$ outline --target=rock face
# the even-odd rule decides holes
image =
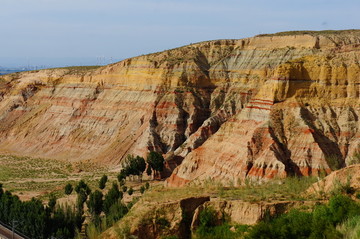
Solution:
[[[360,30],[329,32],[299,32],[260,36],[238,40],[220,40],[199,43],[163,52],[131,58],[118,63],[92,70],[75,68],[46,70],[2,76],[0,83],[0,153],[8,153],[62,159],[71,161],[88,160],[116,164],[129,153],[145,156],[149,150],[156,150],[166,155],[169,169],[175,169],[167,183],[171,186],[179,186],[193,180],[215,179],[236,184],[246,178],[257,179],[268,179],[276,176],[283,177],[290,174],[313,175],[346,166],[360,143],[359,132],[360,98]]]

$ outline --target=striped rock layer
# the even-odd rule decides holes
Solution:
[[[191,181],[214,179],[226,182],[240,183],[247,179],[266,179],[291,175],[316,175],[329,172],[349,164],[359,147],[360,85],[360,31],[351,31],[292,33],[259,36],[245,39],[208,41],[158,53],[136,57],[96,69],[68,68],[21,73],[3,76],[0,85],[0,153],[25,155],[74,161],[88,160],[110,164],[117,164],[128,154],[146,155],[151,149],[161,152],[166,156],[169,170],[174,170],[166,183],[171,186],[179,186]]]

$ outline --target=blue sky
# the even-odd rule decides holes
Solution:
[[[350,29],[358,29],[360,22],[360,0],[300,0],[296,1],[284,0],[144,0],[0,0],[0,66],[10,66],[31,64],[56,66],[106,63],[134,56],[168,49],[200,41],[217,39],[250,37],[257,34],[293,30]]]

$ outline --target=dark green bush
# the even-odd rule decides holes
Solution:
[[[66,195],[70,195],[72,193],[73,189],[72,185],[69,183],[65,186],[64,191]]]
[[[104,189],[106,185],[106,181],[107,183],[108,177],[105,175],[103,175],[100,180],[99,183],[99,187],[100,189]]]
[[[296,210],[292,210],[288,213],[279,216],[268,221],[261,222],[251,228],[246,237],[248,239],[263,239],[267,238],[272,239],[292,238],[296,239],[300,238],[323,239],[323,238],[332,239],[342,238],[341,233],[336,230],[336,226],[348,219],[360,214],[360,208],[358,204],[350,198],[344,195],[338,194],[331,197],[328,205],[320,205],[315,208],[313,212],[304,212]]]

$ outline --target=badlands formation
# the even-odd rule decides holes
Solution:
[[[329,173],[350,163],[360,144],[359,120],[360,112],[360,30],[312,32],[290,32],[271,35],[263,35],[237,40],[218,40],[198,43],[162,52],[132,58],[96,69],[76,68],[52,69],[7,75],[0,77],[0,153],[33,156],[71,161],[90,161],[116,165],[128,154],[146,155],[151,149],[163,153],[167,160],[168,173],[172,173],[165,183],[170,186],[180,186],[192,181],[212,179],[236,184],[247,179],[262,180],[290,175],[317,175],[324,172]]]

